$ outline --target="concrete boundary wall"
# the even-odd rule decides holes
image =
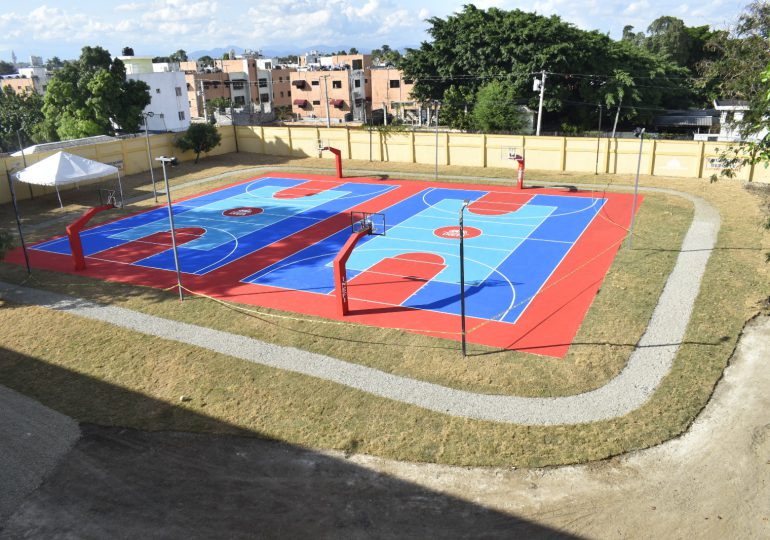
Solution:
[[[640,144],[638,139],[621,139],[478,134],[420,131],[384,135],[377,131],[345,128],[303,127],[224,126],[219,128],[222,138],[222,144],[208,155],[220,155],[237,151],[288,157],[318,157],[318,141],[340,149],[344,159],[368,160],[389,162],[506,168],[516,170],[516,162],[507,158],[513,148],[525,157],[527,170],[632,175],[636,172]],[[673,141],[647,139],[642,146],[641,173],[648,175],[693,178],[709,178],[720,171],[718,152],[727,148],[730,143],[709,143],[698,141]],[[143,136],[113,142],[70,148],[65,151],[95,160],[115,164],[121,168],[121,176],[127,176],[148,171],[147,139]],[[149,136],[153,158],[162,155],[174,155],[184,161],[195,159],[192,152],[183,153],[173,146],[175,133]],[[742,168],[738,174],[738,180],[770,183],[770,169],[760,166]],[[7,157],[0,159],[0,173],[5,176],[6,171],[16,171],[23,167],[22,158]],[[0,181],[0,204],[10,202],[8,182],[3,177]],[[16,192],[19,199],[29,198],[29,187],[16,182]],[[27,156],[27,165],[49,156],[51,152]],[[53,190],[35,186],[33,193],[38,196]],[[329,152],[324,152],[322,158],[331,160],[335,157]],[[160,164],[153,160],[153,165],[157,170]]]

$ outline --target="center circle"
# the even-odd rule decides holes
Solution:
[[[234,217],[245,217],[254,215],[259,214],[263,212],[263,208],[253,207],[236,207],[238,208],[233,208],[223,211],[223,216]]]
[[[434,235],[446,239],[460,239],[460,226],[446,226],[434,230]],[[477,237],[481,235],[482,231],[476,227],[465,226],[463,229],[463,238],[466,239]]]

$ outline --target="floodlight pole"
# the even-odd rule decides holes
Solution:
[[[163,173],[167,197],[167,204],[170,226],[173,253],[177,278],[179,297],[180,301],[183,301],[183,293],[179,261],[175,236],[175,230],[170,189],[166,171],[166,163],[176,164],[177,158],[161,156],[155,159],[163,164],[162,165]]]
[[[154,113],[150,111],[145,113],[143,112],[145,128],[146,144],[147,148],[148,160],[151,176],[154,200],[156,202],[158,201],[152,161],[152,157],[149,138],[148,127],[148,117],[153,117]]]
[[[469,200],[464,200],[459,215],[459,229],[460,251],[460,284],[461,288],[460,292],[461,306],[461,335],[462,353],[463,357],[467,357],[466,348],[466,332],[465,309],[465,290],[464,267],[464,233],[463,214],[465,209],[469,204]]]
[[[435,129],[435,165],[434,180],[438,180],[438,156],[439,152],[438,147],[438,143],[439,113],[441,102],[437,100],[434,101],[435,113],[435,120],[436,124]]]
[[[629,241],[628,246],[630,250],[632,247],[633,233],[636,209],[641,161],[645,128],[636,128],[634,134],[640,138],[640,143],[637,168],[635,186],[631,214],[631,221],[629,229]]]
[[[23,235],[22,226],[19,214],[12,177],[10,172],[6,171],[13,206],[21,245],[25,260],[26,267],[28,275],[31,275],[31,270],[29,257]]]

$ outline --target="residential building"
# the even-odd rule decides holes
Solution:
[[[414,85],[413,81],[404,78],[400,70],[392,67],[376,66],[371,68],[371,100],[373,110],[382,109],[384,114],[392,115],[407,123],[422,124],[428,108],[424,108],[411,95]]]
[[[36,92],[34,82],[31,78],[17,74],[15,75],[6,75],[0,76],[0,86],[3,90],[7,87],[9,87],[17,94]]]
[[[184,131],[189,127],[191,114],[187,93],[187,85],[184,72],[178,71],[162,71],[162,67],[157,71],[153,68],[152,57],[122,56],[118,58],[124,62],[128,79],[145,81],[150,88],[151,103],[144,109],[147,130],[158,132],[169,132]]]
[[[321,56],[314,50],[300,58],[298,71],[290,74],[292,98],[292,111],[296,118],[305,120],[328,119],[330,123],[339,123],[349,121],[365,121],[372,111],[369,100],[371,85],[367,73],[371,67],[371,55],[335,55]]]

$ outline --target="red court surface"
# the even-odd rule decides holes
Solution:
[[[192,291],[228,301],[380,327],[393,328],[460,341],[458,215],[464,200],[471,202],[465,211],[466,328],[468,342],[556,357],[564,357],[630,225],[632,196],[624,194],[555,189],[496,186],[273,173],[174,201],[183,285]],[[57,238],[30,247],[32,267],[163,289],[176,285],[165,205],[83,230],[87,269],[75,272],[65,239]],[[387,223],[385,236],[367,236],[354,251],[348,264],[349,316],[338,316],[330,261],[351,234],[350,212],[382,212]],[[20,249],[8,254],[8,261],[24,264]]]

